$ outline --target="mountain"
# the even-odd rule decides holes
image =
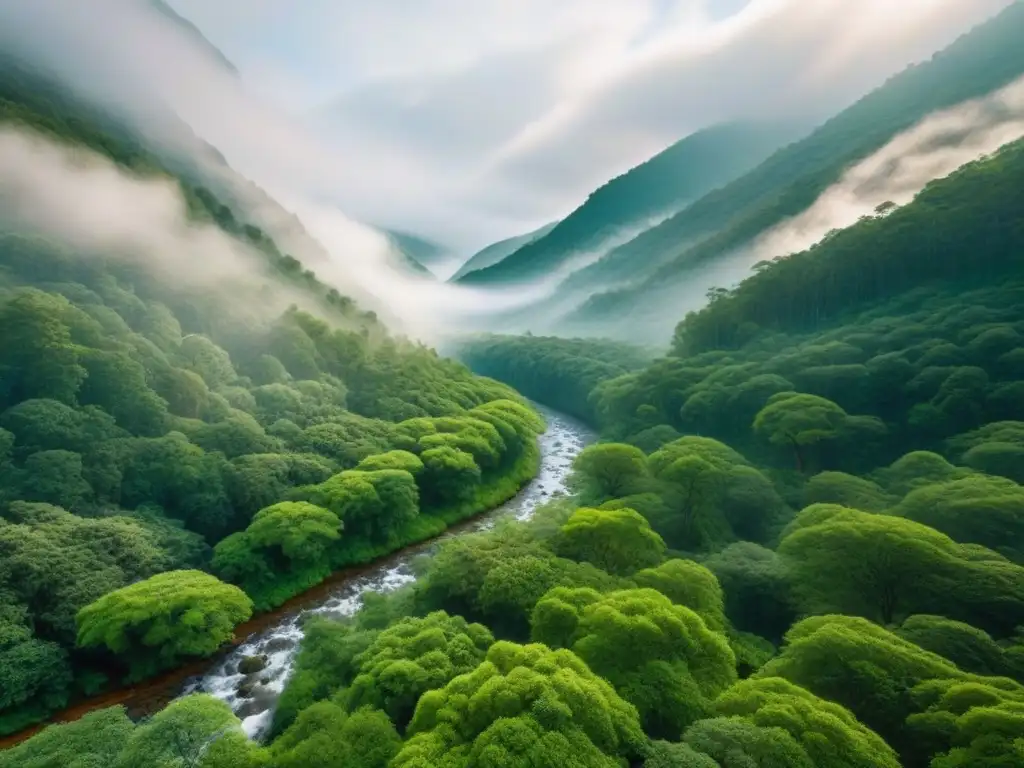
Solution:
[[[135,130],[22,63],[0,55],[0,551],[0,737],[18,731],[74,702],[214,652],[253,611],[270,609],[338,570],[443,533],[447,526],[509,500],[537,472],[542,421],[510,387],[477,376],[426,346],[395,337],[375,313],[353,300],[345,284],[328,284],[250,216],[250,203],[280,222],[291,239],[315,241],[271,197],[216,161],[215,149],[190,164],[178,156],[173,163]],[[76,625],[76,617],[102,615],[123,597],[137,607],[140,626],[172,613],[216,633],[197,647],[179,621],[152,642],[114,646]],[[326,525],[324,539],[283,560],[274,542],[259,537],[260,520],[278,521],[281,531],[297,532],[310,511]],[[238,193],[238,206],[196,179],[205,173]],[[37,760],[0,752],[0,766],[33,765]],[[321,508],[330,494],[346,499],[344,511]],[[154,765],[153,760],[135,755],[109,764]],[[221,604],[207,615],[202,594]],[[66,756],[50,756],[47,765],[68,765]]]
[[[798,142],[781,149],[749,173],[712,192],[675,215],[606,255],[592,268],[621,278],[623,265],[629,266],[628,286],[597,295],[568,317],[574,327],[612,318],[618,322],[663,309],[668,304],[675,306],[671,290],[682,284],[695,267],[735,251],[787,219],[804,211],[851,167],[930,114],[990,93],[1024,75],[1024,3],[1016,2],[988,22],[975,28],[926,62],[909,67]]]
[[[489,245],[475,254],[462,265],[451,278],[453,282],[458,280],[469,273],[488,268],[498,263],[525,246],[545,236],[560,223],[556,221],[523,235],[508,238]]]
[[[753,123],[736,123],[715,126],[692,134],[627,172],[609,181],[590,195],[585,202],[544,236],[528,243],[495,265],[463,275],[459,282],[479,284],[525,281],[551,272],[573,255],[594,248],[614,234],[632,226],[642,226],[653,218],[675,212],[681,206],[748,171],[797,133],[793,126]]]
[[[411,268],[419,272],[428,272],[435,275],[435,270],[444,270],[451,257],[449,249],[440,244],[417,235],[397,230],[381,228],[381,230]]]
[[[175,24],[204,50],[212,58],[233,74],[238,76],[238,71],[236,67],[201,31],[196,25],[178,13],[163,0],[149,0],[149,4],[160,14]]]

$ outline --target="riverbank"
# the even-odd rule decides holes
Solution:
[[[256,735],[285,682],[301,635],[300,616],[310,612],[344,615],[358,607],[358,595],[367,590],[384,591],[412,580],[407,572],[410,561],[442,538],[476,530],[505,515],[523,516],[552,495],[564,490],[564,482],[577,452],[593,436],[587,428],[557,413],[541,408],[549,426],[532,451],[525,451],[511,472],[480,488],[472,501],[432,516],[431,526],[421,538],[409,542],[401,549],[337,571],[319,583],[235,628],[236,642],[213,657],[198,660],[135,685],[120,687],[75,703],[44,722],[0,739],[0,749],[8,748],[32,736],[48,724],[72,721],[98,709],[121,704],[133,719],[154,713],[187,690],[205,690],[226,700],[248,723],[247,730]],[[236,689],[243,676],[237,673],[237,662],[244,656],[265,654],[269,645],[273,662],[259,674],[268,684],[256,684],[255,696],[239,697]]]

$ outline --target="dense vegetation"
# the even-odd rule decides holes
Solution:
[[[674,213],[681,205],[699,199],[712,190],[733,180],[755,167],[786,141],[795,135],[794,127],[767,124],[731,123],[700,130],[670,146],[653,157],[603,185],[592,193],[585,202],[542,236],[521,245],[517,250],[493,264],[463,273],[459,282],[478,284],[529,280],[558,268],[562,262],[574,254],[595,247],[604,239],[628,227],[646,225],[649,219]]]
[[[678,284],[699,263],[728,254],[785,219],[804,210],[851,165],[870,154],[932,112],[988,94],[1024,74],[1024,49],[1020,44],[1020,30],[1024,22],[1024,4],[1015,2],[999,15],[969,33],[926,62],[908,68],[804,138],[779,151],[749,173],[713,191],[668,220],[614,250],[575,279],[613,287],[606,293],[596,295],[575,313],[575,319],[597,321],[641,315],[651,306],[650,297],[666,286]],[[636,284],[618,290],[624,280]]]
[[[588,422],[596,422],[596,415],[588,399],[591,391],[600,382],[644,367],[654,355],[634,346],[609,341],[581,339],[568,340],[556,337],[515,337],[485,336],[467,344],[461,345],[458,350],[460,357],[477,372],[506,382],[531,399],[543,401],[550,406]]]
[[[207,190],[172,175],[159,156],[26,70],[13,65],[0,76],[1,124],[99,153],[140,179],[165,178],[180,189],[194,228],[213,227],[251,250],[251,274],[269,289],[284,286],[303,307],[261,316],[219,286],[178,288],[138,261],[94,253],[12,231],[0,232],[0,608],[0,733],[12,733],[77,697],[217,651],[255,610],[272,608],[346,564],[360,563],[442,532],[447,525],[507,500],[536,471],[541,421],[513,390],[408,341],[391,338],[374,316],[323,283]]]
[[[734,291],[715,291],[707,308],[684,319],[665,358],[601,340],[487,336],[468,343],[463,356],[481,370],[591,421],[604,438],[578,454],[570,481],[574,496],[550,501],[530,519],[444,540],[416,565],[417,581],[389,595],[370,595],[348,620],[311,619],[265,743],[250,742],[225,703],[191,694],[137,724],[116,706],[46,730],[0,755],[0,768],[469,768],[1016,768],[1024,764],[1024,279],[1018,188],[1024,175],[1019,144],[935,184],[901,210],[885,210],[804,253],[766,264]],[[266,323],[241,323],[209,296],[182,296],[113,261],[78,261],[48,245],[9,237],[0,252],[0,377],[0,692],[4,727],[14,729],[113,676],[131,679],[218,647],[253,609],[275,605],[335,569],[429,535],[512,492],[535,467],[538,418],[507,386],[374,330],[351,329],[359,310],[290,311]],[[929,104],[950,94],[918,93]]]

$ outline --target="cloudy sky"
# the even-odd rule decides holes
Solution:
[[[197,47],[181,40],[130,5],[145,0],[0,0],[0,43],[47,48],[48,61],[95,91],[159,95],[242,171],[273,191],[330,201],[361,220],[420,233],[467,252],[500,238],[526,231],[567,213],[598,185],[692,131],[724,120],[749,117],[814,121],[827,117],[911,62],[922,59],[1005,6],[1010,0],[650,0],[170,0],[239,68],[246,95],[215,71]]]

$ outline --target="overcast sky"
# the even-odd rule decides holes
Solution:
[[[249,103],[191,58],[202,55],[127,10],[127,0],[0,0],[0,29],[23,46],[52,46],[50,61],[62,61],[69,72],[88,72],[94,89],[146,82],[241,170],[274,191],[332,201],[360,220],[421,233],[467,252],[564,215],[597,186],[692,131],[724,120],[747,117],[819,120],[841,108],[911,62],[918,61],[1009,4],[1010,0],[421,0],[168,0],[235,64],[255,101]]]

